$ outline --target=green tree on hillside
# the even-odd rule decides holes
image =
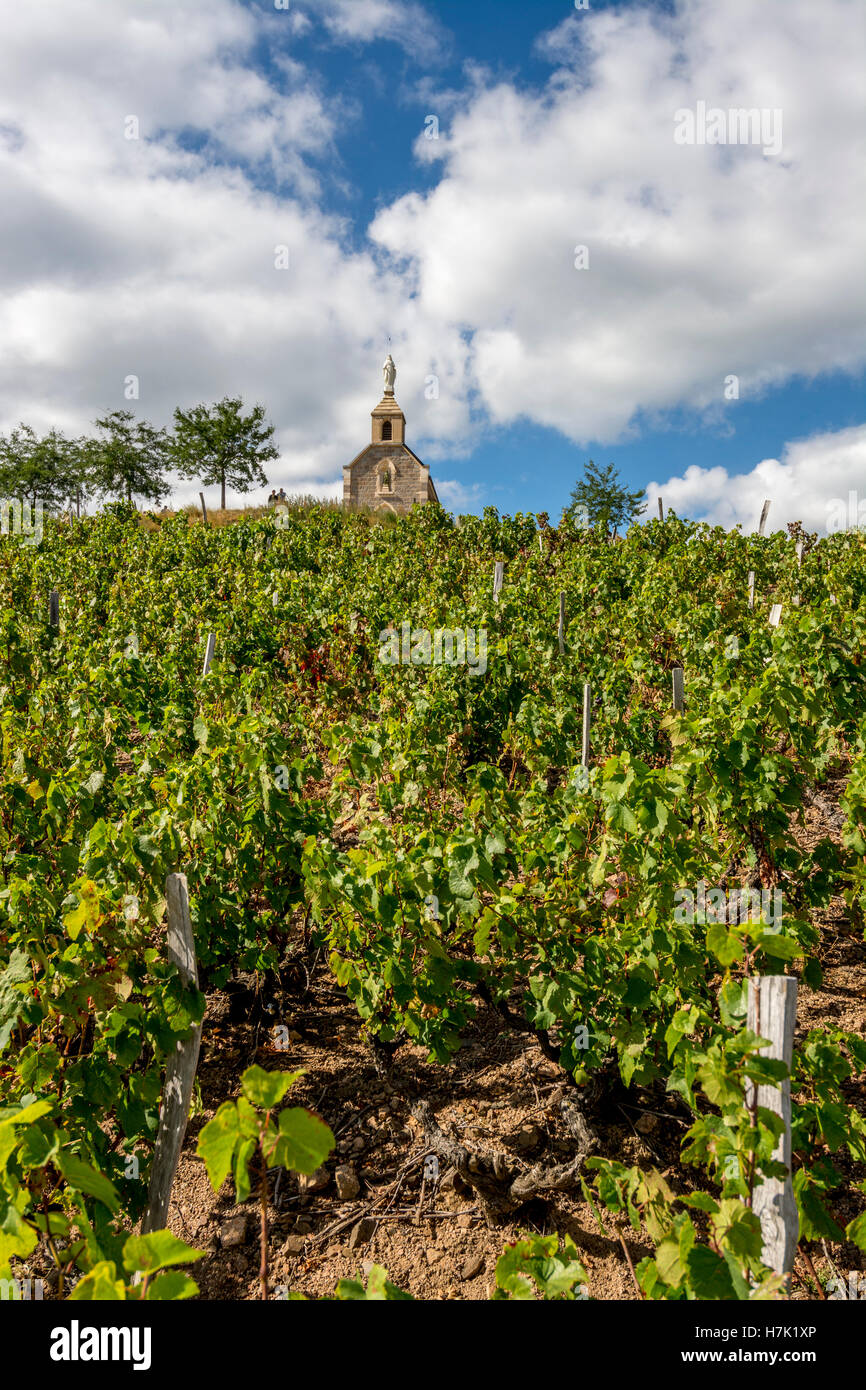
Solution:
[[[567,511],[572,517],[579,516],[584,523],[594,527],[602,523],[608,536],[619,528],[626,529],[629,524],[646,510],[643,490],[631,492],[620,483],[618,471],[612,463],[601,471],[591,459],[585,469],[584,477],[573,489]]]
[[[86,468],[83,440],[70,440],[55,429],[41,437],[28,425],[22,423],[7,437],[0,436],[0,491],[5,496],[21,495],[33,504],[39,501],[49,508],[63,508],[71,498],[78,497],[85,486]]]
[[[157,429],[145,421],[136,421],[131,411],[117,410],[96,420],[95,425],[102,433],[102,437],[87,441],[86,452],[90,485],[100,494],[118,494],[131,503],[136,495],[156,504],[170,492],[170,486],[165,476],[171,457],[171,441],[166,429]]]
[[[185,477],[198,478],[205,486],[219,484],[221,491],[221,508],[226,509],[226,486],[237,492],[247,493],[255,486],[266,486],[267,480],[262,464],[279,456],[271,442],[275,427],[265,422],[265,407],[257,404],[247,416],[242,414],[242,399],[225,398],[211,407],[200,405],[187,411],[175,410],[175,434],[173,453],[175,468]]]

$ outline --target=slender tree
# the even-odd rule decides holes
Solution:
[[[187,411],[175,410],[174,466],[184,477],[197,478],[206,486],[219,484],[221,491],[221,508],[226,508],[226,488],[243,493],[268,483],[262,464],[279,456],[271,442],[275,427],[265,422],[265,408],[256,404],[247,416],[242,413],[242,399],[227,397],[210,407],[199,405]]]
[[[87,442],[86,451],[90,484],[96,493],[119,495],[132,503],[137,496],[156,504],[170,492],[170,486],[165,476],[171,457],[171,441],[166,429],[157,429],[145,421],[136,421],[131,411],[117,410],[97,419],[94,423],[102,435]]]
[[[646,510],[643,491],[630,491],[620,484],[618,471],[611,462],[603,471],[591,459],[585,469],[584,477],[574,488],[570,497],[570,505],[566,510],[573,517],[578,514],[591,526],[603,524],[606,536],[620,527],[624,528]]]

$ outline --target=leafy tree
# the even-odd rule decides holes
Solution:
[[[585,469],[584,477],[571,492],[571,505],[567,510],[571,515],[580,514],[591,527],[602,524],[607,535],[621,527],[625,529],[634,519],[645,511],[646,504],[640,502],[644,496],[643,491],[630,491],[620,484],[618,471],[612,463],[601,471],[591,459]]]
[[[38,500],[52,509],[65,506],[70,497],[80,495],[86,472],[83,441],[70,440],[54,429],[40,438],[30,425],[22,424],[7,437],[0,436],[0,490],[7,495],[21,494],[35,504]]]
[[[197,477],[206,485],[220,484],[222,510],[226,505],[226,487],[243,494],[268,482],[262,464],[279,456],[271,441],[275,427],[266,423],[264,406],[257,404],[247,416],[243,415],[241,398],[225,398],[211,407],[200,405],[188,411],[175,409],[175,438],[173,451],[176,469],[185,477]]]
[[[170,486],[165,477],[171,456],[171,440],[166,430],[155,428],[145,421],[136,421],[131,411],[117,410],[96,420],[96,427],[103,432],[103,437],[87,441],[86,449],[89,477],[92,487],[100,494],[120,494],[131,504],[135,495],[157,503],[170,492]]]

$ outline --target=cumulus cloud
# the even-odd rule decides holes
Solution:
[[[466,71],[462,99],[424,87],[426,110],[443,115],[439,141],[419,138],[415,152],[437,179],[430,193],[412,193],[379,211],[360,250],[326,200],[339,145],[344,99],[298,56],[298,34],[328,31],[341,44],[393,39],[422,64],[442,53],[442,30],[414,0],[335,0],[279,11],[221,0],[42,0],[5,14],[0,81],[0,430],[26,419],[36,426],[83,430],[101,411],[128,406],[157,423],[168,423],[173,407],[233,394],[266,402],[282,454],[273,478],[291,490],[338,489],[341,466],[366,444],[390,332],[410,445],[430,462],[467,455],[485,430],[525,417],[578,441],[612,442],[677,408],[724,421],[723,380],[738,374],[741,400],[797,375],[861,365],[865,289],[860,261],[863,162],[852,159],[852,134],[862,122],[862,41],[855,0],[682,1],[674,15],[643,7],[577,12],[542,41],[553,70],[542,88],[501,81],[479,67]],[[683,147],[673,142],[674,113],[701,100],[727,107],[767,106],[783,110],[783,148],[775,159],[755,147]],[[124,398],[124,382],[134,375],[141,386],[137,401]],[[574,268],[577,245],[587,246],[589,269]]]
[[[764,500],[772,500],[767,530],[779,530],[795,520],[801,520],[806,529],[821,534],[859,524],[866,525],[866,424],[787,443],[780,459],[765,459],[745,474],[731,475],[722,467],[707,469],[691,465],[683,475],[647,485],[648,517],[657,514],[657,496],[678,515],[731,528],[738,524],[746,531],[756,530]]]
[[[341,466],[369,440],[369,412],[378,400],[388,333],[399,324],[394,347],[400,370],[401,401],[411,421],[424,418],[432,435],[461,426],[455,397],[423,416],[425,379],[431,368],[429,332],[421,331],[399,276],[380,272],[373,253],[348,251],[343,222],[324,211],[309,158],[328,150],[340,109],[297,64],[278,15],[263,19],[232,0],[211,0],[205,14],[197,0],[117,0],[109,23],[101,0],[51,0],[7,15],[0,61],[0,354],[0,428],[7,430],[23,418],[40,428],[85,429],[99,411],[127,406],[158,423],[168,423],[174,407],[236,394],[266,403],[277,426],[281,460],[272,473],[289,488],[333,492]],[[466,357],[456,328],[440,337],[444,380]],[[254,47],[267,25],[278,75],[267,78],[254,67]]]
[[[441,177],[430,193],[410,193],[378,215],[371,233],[411,274],[421,310],[432,325],[459,318],[471,328],[473,383],[487,418],[500,425],[524,417],[556,428],[578,443],[622,438],[653,416],[678,407],[716,416],[723,410],[725,378],[735,374],[744,400],[792,377],[863,365],[866,285],[860,272],[865,161],[855,159],[854,133],[863,128],[863,34],[852,0],[829,0],[817,10],[811,0],[687,1],[672,15],[646,7],[575,13],[544,40],[543,51],[557,66],[543,91],[500,82],[476,92],[436,141],[418,138],[417,157],[441,164]],[[681,145],[674,142],[675,113],[703,102],[727,109],[769,108],[782,111],[782,147],[778,157],[765,156],[760,145]]]

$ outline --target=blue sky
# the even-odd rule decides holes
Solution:
[[[589,457],[602,466],[613,461],[629,487],[636,488],[683,474],[693,464],[705,469],[723,468],[730,476],[750,473],[756,460],[777,459],[789,440],[811,438],[861,426],[865,415],[863,374],[836,373],[813,380],[801,377],[755,401],[739,401],[734,421],[726,421],[724,427],[707,425],[674,413],[666,429],[646,427],[632,440],[611,445],[597,440],[580,449],[557,432],[526,424],[514,426],[478,448],[472,459],[473,471],[485,479],[490,503],[503,512],[547,510],[554,520]],[[866,467],[851,470],[851,486],[866,500]],[[700,510],[697,494],[689,507],[677,507],[682,515],[696,516]],[[825,496],[846,496],[849,489],[834,485]],[[776,506],[772,518],[777,523],[790,514]],[[744,526],[753,518],[747,508],[743,513]],[[813,511],[811,524],[817,525],[820,517]],[[787,500],[779,494],[777,504]]]
[[[458,510],[547,511],[556,519],[587,459],[615,463],[630,486],[657,490],[683,514],[751,526],[764,496],[773,496],[775,525],[798,516],[817,530],[837,498],[866,485],[863,233],[864,21],[856,0],[670,0],[669,4],[493,0],[289,0],[112,0],[47,0],[5,18],[0,80],[0,430],[21,420],[78,433],[101,411],[127,406],[157,423],[169,423],[174,406],[239,393],[267,404],[282,455],[272,478],[290,490],[339,496],[342,466],[366,443],[390,335],[410,443],[430,465],[444,503]],[[734,144],[674,138],[677,126],[702,108],[753,110],[779,122],[777,143],[751,129]],[[435,115],[439,139],[424,138]]]

